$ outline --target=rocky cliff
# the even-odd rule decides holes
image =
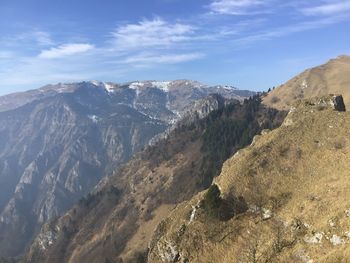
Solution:
[[[224,164],[222,171],[209,189],[198,194],[189,201],[184,202],[171,212],[168,218],[160,223],[149,246],[148,262],[306,262],[347,262],[350,254],[348,243],[350,242],[349,199],[349,142],[350,115],[344,111],[342,97],[333,95],[298,102],[291,110],[280,128],[270,131],[263,131],[261,135],[255,137],[251,145],[239,151]]]
[[[37,90],[0,97],[0,255],[12,256],[22,253],[24,248],[43,223],[50,221],[64,212],[85,195],[105,176],[110,174],[122,164],[129,160],[133,154],[143,148],[154,136],[163,132],[184,115],[188,108],[198,100],[203,99],[212,92],[217,92],[228,98],[242,98],[236,94],[237,90],[218,87],[211,88],[196,82],[185,81],[161,82],[147,81],[122,84],[90,82],[50,85]],[[202,114],[207,114],[212,106],[208,106]],[[214,103],[214,108],[218,105]]]
[[[258,97],[246,101],[242,104],[237,101],[233,101],[225,106],[221,97],[213,96],[208,100],[221,99],[213,104],[221,106],[203,119],[197,118],[191,122],[185,121],[180,123],[166,138],[159,140],[153,145],[137,155],[112,176],[103,180],[93,192],[83,199],[63,216],[49,224],[45,225],[33,243],[26,257],[26,262],[75,262],[135,262],[137,258],[143,257],[150,238],[156,225],[172,211],[177,205],[210,185],[213,177],[219,173],[222,163],[238,149],[250,143],[254,135],[264,129],[278,126],[284,117],[275,110],[271,110],[262,106]],[[205,101],[198,104],[207,111],[209,105]]]

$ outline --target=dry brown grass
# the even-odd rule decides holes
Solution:
[[[191,262],[251,262],[240,258],[251,242],[257,241],[259,245],[260,262],[306,262],[311,259],[315,262],[346,262],[350,257],[350,238],[346,236],[346,231],[350,231],[350,217],[346,216],[345,211],[350,208],[350,113],[342,113],[327,109],[320,111],[305,106],[301,107],[287,117],[292,125],[284,126],[257,138],[254,144],[244,149],[225,163],[221,175],[214,181],[219,185],[223,196],[243,196],[250,206],[260,206],[273,212],[273,218],[264,221],[259,213],[246,213],[227,222],[210,223],[199,218],[189,225],[188,218],[192,206],[202,198],[203,193],[198,195],[188,203],[184,203],[173,212],[167,222],[164,233],[160,237],[159,245],[166,240],[175,244],[182,258],[186,258]],[[275,223],[283,223],[286,232],[291,233],[296,236],[296,243],[289,247],[282,249],[271,261],[263,261],[271,251],[273,237],[276,232]],[[325,233],[321,244],[309,244],[304,241],[305,235],[312,235],[317,232]],[[335,234],[343,239],[344,244],[335,246],[329,241]],[[187,224],[186,230],[182,237],[178,238],[176,233],[182,224]],[[151,262],[161,262],[155,249],[150,256]],[[301,225],[299,230],[295,229],[296,222]]]
[[[321,96],[331,94],[343,94],[345,105],[350,108],[350,56],[342,56],[332,60],[321,66],[310,69],[305,71],[296,77],[272,91],[264,98],[264,103],[269,106],[279,109],[288,110],[293,103],[297,100],[305,98],[310,98],[316,96]]]

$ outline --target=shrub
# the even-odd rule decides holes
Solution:
[[[217,185],[215,184],[214,184],[210,186],[203,200],[203,207],[205,211],[210,217],[214,218],[218,218],[219,216],[219,211],[222,200],[220,196],[220,191]]]
[[[271,103],[274,103],[272,104],[279,102],[280,100],[278,97],[274,96],[271,98]]]
[[[235,209],[236,209],[235,205],[241,205],[233,199],[229,200],[225,200],[220,197],[221,192],[216,184],[212,184],[209,188],[202,202],[202,206],[204,209],[206,214],[212,219],[217,219],[225,221],[231,219],[234,215]]]

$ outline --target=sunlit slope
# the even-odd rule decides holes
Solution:
[[[350,108],[350,56],[340,56],[335,59],[332,59],[325,64],[305,71],[269,93],[264,99],[264,103],[278,109],[289,109],[294,102],[300,99],[309,98],[317,96],[322,96],[330,94],[342,94],[346,105]]]
[[[213,217],[208,208],[213,209],[202,200],[208,200],[208,190],[197,195],[191,201],[183,203],[174,210],[169,217],[160,224],[150,244],[149,262],[171,262],[176,259],[180,262],[305,262],[346,262],[350,257],[350,135],[350,113],[340,112],[333,109],[332,97],[317,99],[302,102],[289,114],[280,128],[256,137],[252,145],[242,150],[225,162],[221,175],[214,180],[221,192],[217,204],[225,208],[224,212],[231,210],[236,213],[229,221],[219,216]],[[240,211],[236,207],[245,209]]]

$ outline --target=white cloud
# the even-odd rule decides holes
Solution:
[[[216,0],[209,5],[210,10],[214,13],[230,15],[236,15],[255,14],[260,12],[263,10],[257,10],[256,8],[266,4],[267,1],[257,0]]]
[[[177,23],[171,24],[167,22],[160,18],[156,18],[152,20],[144,20],[136,24],[130,24],[118,27],[116,31],[112,32],[113,39],[113,43],[116,49],[122,50],[126,50],[142,48],[164,48],[172,46],[172,45],[186,41],[190,39],[190,35],[193,33],[194,29],[192,26],[185,24]]]
[[[124,62],[128,64],[135,64],[139,63],[144,64],[175,64],[183,62],[191,61],[199,59],[205,56],[203,55],[205,54],[197,53],[187,53],[185,54],[167,54],[163,55],[147,54],[143,54],[126,58]]]
[[[94,49],[94,46],[90,44],[80,43],[74,43],[70,44],[67,44],[61,45],[55,48],[52,48],[48,50],[44,50],[39,54],[39,58],[51,59],[55,58],[59,58],[86,52],[91,50]]]
[[[350,1],[348,0],[344,0],[342,1],[334,1],[330,2],[320,5],[301,9],[301,12],[306,15],[333,15],[350,11]]]

